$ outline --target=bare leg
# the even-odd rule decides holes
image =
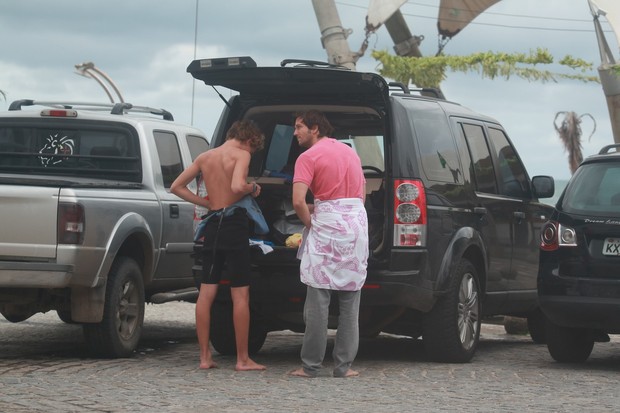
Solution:
[[[204,369],[214,368],[218,365],[213,361],[211,351],[209,345],[211,310],[212,305],[217,292],[218,284],[201,284],[200,287],[199,296],[196,303],[195,318],[196,316],[196,329],[200,350],[200,368]]]
[[[250,316],[249,305],[249,286],[231,288],[231,295],[233,303],[233,320],[235,333],[237,353],[237,361],[235,370],[239,371],[260,370],[265,370],[266,367],[257,363],[250,359],[248,348]]]

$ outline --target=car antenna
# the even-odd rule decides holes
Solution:
[[[212,87],[221,99],[226,105],[229,109],[232,109],[232,107],[229,103],[216,88],[212,85],[211,85]]]

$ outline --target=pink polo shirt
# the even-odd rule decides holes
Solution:
[[[300,182],[308,185],[315,198],[322,201],[346,198],[364,198],[364,188],[365,180],[361,166],[361,162],[356,152],[349,146],[332,138],[324,137],[298,157],[295,166],[293,182]]]

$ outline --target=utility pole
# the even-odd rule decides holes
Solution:
[[[590,2],[590,8],[594,19],[594,23],[599,49],[601,60],[601,64],[598,69],[602,87],[605,95],[611,122],[613,138],[615,143],[620,143],[620,77],[613,71],[612,66],[618,63],[615,59],[607,42],[602,28],[600,22],[600,13],[597,9],[593,8]]]
[[[351,51],[347,42],[347,38],[351,32],[350,30],[345,30],[342,26],[334,0],[312,0],[313,5],[320,30],[322,46],[326,50],[328,58],[328,63],[343,66],[356,71],[356,63],[360,55]]]
[[[422,53],[419,49],[419,45],[424,38],[423,36],[413,36],[410,31],[404,18],[400,10],[396,10],[385,22],[384,24],[394,43],[394,49],[397,55],[401,56],[422,57]]]

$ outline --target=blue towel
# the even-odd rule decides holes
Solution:
[[[254,221],[255,225],[254,232],[257,234],[266,234],[269,232],[269,228],[259,206],[254,197],[247,195],[228,207],[218,210],[209,212],[198,225],[195,232],[194,241],[196,241],[203,237],[203,233],[207,222],[213,217],[222,216],[230,216],[238,208],[244,208],[247,212],[248,217]]]

